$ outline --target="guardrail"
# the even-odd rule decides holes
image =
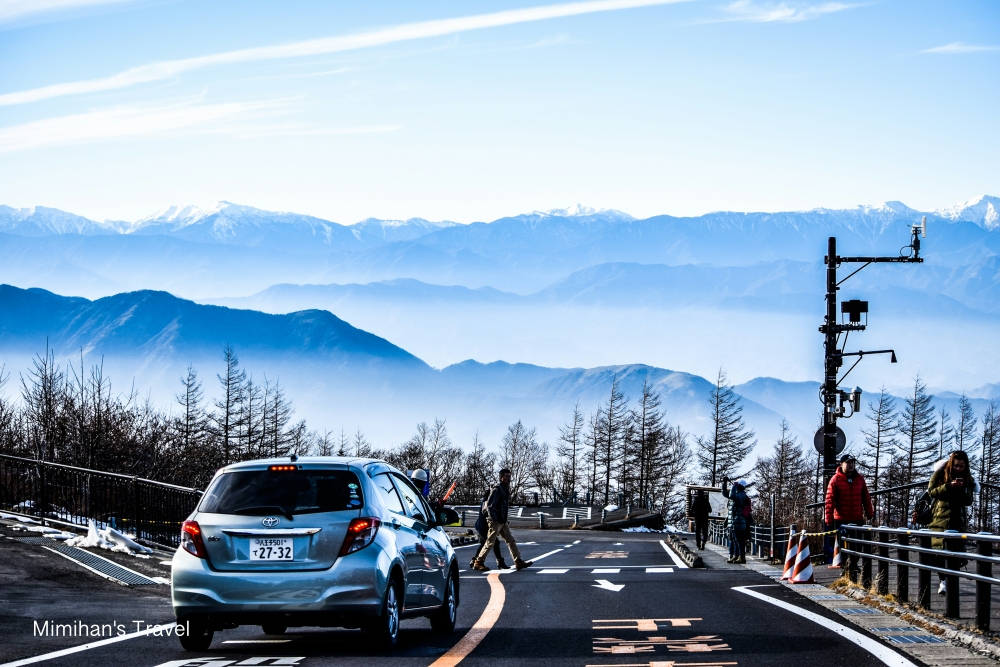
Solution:
[[[889,590],[890,566],[894,566],[896,571],[894,596],[901,602],[909,602],[909,569],[918,569],[918,587],[916,603],[922,608],[931,609],[931,574],[936,573],[945,575],[946,588],[944,616],[952,618],[960,618],[959,579],[975,580],[975,626],[982,631],[988,631],[990,627],[991,595],[993,585],[1000,584],[1000,579],[993,577],[992,565],[1000,562],[1000,558],[993,556],[994,543],[1000,542],[1000,536],[988,533],[961,533],[954,531],[911,530],[898,528],[847,525],[841,527],[842,541],[841,553],[848,556],[845,570],[851,581],[867,589],[874,588],[878,595],[887,595]],[[960,570],[966,561],[975,561],[976,573]],[[932,548],[932,541],[936,538],[943,539],[943,549]],[[968,542],[976,543],[976,553],[966,551]],[[916,553],[919,559],[915,562],[910,560],[910,553]],[[877,563],[876,575],[872,576],[872,561]],[[918,545],[911,544],[911,538],[918,538]],[[896,551],[896,558],[890,558],[890,551]]]
[[[877,490],[870,493],[875,513],[872,521],[882,525],[895,528],[908,526],[911,512],[915,506],[917,497],[928,489],[929,480]],[[1000,486],[980,482],[980,492],[970,508],[969,525],[975,527],[976,531],[1000,532]],[[816,531],[822,528],[824,501],[807,504],[806,509],[813,510],[813,525],[808,527]]]
[[[747,553],[762,558],[767,558],[771,560],[783,560],[786,551],[789,534],[789,526],[759,525],[754,524],[749,531],[749,547]],[[709,524],[709,540],[715,544],[728,547],[730,536],[725,529],[725,520],[712,518]]]
[[[509,511],[508,522],[512,528],[556,528],[587,527],[599,524],[631,519],[636,519],[654,515],[648,509],[627,507],[614,510],[586,506],[580,507],[512,506]],[[452,506],[461,516],[461,527],[473,527],[480,515],[480,506],[469,505],[463,506]]]
[[[44,522],[75,526],[86,526],[89,519],[135,534],[139,540],[160,546],[175,547],[179,545],[181,524],[196,506],[203,492],[196,489],[173,485],[137,477],[0,454],[0,509],[36,517]]]

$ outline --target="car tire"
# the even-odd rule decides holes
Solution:
[[[210,627],[205,619],[195,618],[189,618],[183,622],[187,631],[184,635],[178,635],[179,640],[183,648],[188,651],[207,651],[211,645],[214,635],[214,630]]]
[[[439,609],[430,616],[430,622],[433,631],[440,634],[445,634],[453,632],[456,624],[458,600],[455,589],[454,574],[449,574],[445,585],[444,594],[444,601]]]
[[[281,635],[285,633],[287,629],[287,626],[282,624],[262,624],[261,628],[264,634],[271,635]]]
[[[401,588],[396,580],[391,580],[387,586],[380,615],[369,624],[367,628],[377,647],[381,649],[391,649],[397,644],[400,626],[400,611],[401,599],[400,592]]]

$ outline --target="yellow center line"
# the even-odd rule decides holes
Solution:
[[[453,667],[458,664],[473,651],[486,636],[499,618],[505,601],[505,590],[499,579],[499,572],[491,572],[487,577],[491,591],[489,602],[480,617],[468,632],[446,653],[433,662],[429,667]]]

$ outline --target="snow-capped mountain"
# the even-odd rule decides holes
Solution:
[[[1000,227],[1000,198],[986,195],[978,197],[945,209],[941,209],[935,212],[938,216],[951,221],[965,221],[972,222],[989,230],[994,230]]]
[[[106,235],[124,233],[129,227],[129,223],[113,222],[109,221],[102,223],[56,209],[38,206],[36,207],[16,209],[11,207],[0,205],[0,233],[6,233],[32,237],[70,234],[89,235]]]

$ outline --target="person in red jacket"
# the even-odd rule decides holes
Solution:
[[[856,471],[856,458],[846,453],[840,460],[840,466],[829,481],[825,501],[825,519],[828,529],[838,529],[845,524],[863,525],[874,516],[873,504],[864,477]]]

